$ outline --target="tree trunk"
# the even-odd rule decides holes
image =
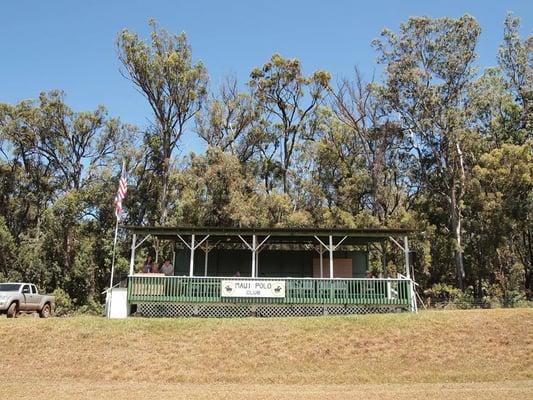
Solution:
[[[286,133],[285,132],[283,144],[280,148],[281,153],[281,162],[283,166],[282,171],[282,177],[283,193],[286,194],[288,193],[287,175],[289,166],[289,158],[287,146],[288,146],[288,138],[287,140],[288,134]]]
[[[465,276],[465,272],[463,258],[463,251],[461,250],[456,250],[455,253],[455,257],[456,271],[458,279],[458,286],[463,292],[465,288],[465,282],[464,284]]]
[[[460,174],[456,182],[455,174],[452,180],[451,202],[452,208],[451,212],[452,218],[452,230],[454,237],[455,246],[454,253],[458,286],[463,292],[465,288],[465,272],[463,256],[462,229],[462,223],[461,202],[463,197],[465,180],[465,168],[462,149],[459,142],[455,144],[456,155]]]
[[[162,145],[163,155],[164,156],[162,168],[162,187],[160,203],[160,225],[164,225],[166,221],[168,212],[167,208],[169,183],[170,166],[172,154],[172,148],[171,143],[172,131],[169,127],[163,134],[162,137],[163,141]],[[181,136],[181,133],[178,135]]]
[[[287,174],[287,170],[285,168],[283,171],[283,177],[282,175],[283,183],[283,192],[284,194],[288,194]]]
[[[170,160],[165,158],[163,166],[162,187],[160,203],[160,225],[164,225],[166,221],[168,212],[167,209],[168,187],[169,185],[169,166]]]
[[[383,206],[381,201],[379,180],[383,173],[382,160],[375,160],[371,168],[371,191],[373,211],[373,215],[377,217],[382,227],[385,223],[385,214]]]
[[[465,269],[464,268],[462,244],[462,217],[459,205],[457,199],[457,195],[455,187],[455,179],[452,179],[452,186],[450,204],[451,226],[452,237],[454,245],[454,257],[458,287],[464,292]]]
[[[74,250],[74,231],[73,227],[69,224],[67,227],[65,241],[65,251],[64,258],[65,266],[67,270],[70,270],[73,263],[75,253]]]
[[[527,255],[524,261],[525,279],[524,284],[526,296],[528,300],[533,300],[533,268],[532,264],[533,260],[533,249],[531,229],[528,228],[526,232],[523,233],[524,246],[526,250]]]

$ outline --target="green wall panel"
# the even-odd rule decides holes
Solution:
[[[313,277],[313,258],[319,257],[317,253],[309,251],[294,251],[266,250],[259,253],[259,277]],[[251,276],[251,251],[245,250],[214,249],[209,252],[208,261],[208,276],[234,276],[238,270],[241,276]],[[334,253],[334,258],[352,258],[353,278],[364,278],[368,264],[368,253],[361,251],[340,251]],[[186,249],[176,251],[175,275],[189,275],[190,250]],[[204,276],[205,263],[205,253],[200,249],[196,249],[195,256],[194,276]],[[324,264],[328,263],[327,253],[325,253]]]

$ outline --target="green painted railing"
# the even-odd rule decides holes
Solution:
[[[278,281],[282,280],[286,282],[285,298],[221,297],[221,280],[242,280],[248,278],[206,277],[177,277],[145,276],[129,276],[128,281],[128,300],[133,303],[146,302],[226,303],[279,304],[350,304],[373,305],[410,305],[410,287],[411,281],[406,279],[339,279],[289,278],[253,278],[260,281]]]

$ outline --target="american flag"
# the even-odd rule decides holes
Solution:
[[[120,221],[123,210],[122,206],[122,202],[127,192],[127,182],[124,171],[124,167],[123,166],[122,170],[118,188],[117,193],[114,200],[115,208],[115,214],[118,222],[119,221]]]

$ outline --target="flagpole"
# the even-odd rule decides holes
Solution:
[[[116,221],[114,238],[112,254],[112,260],[111,273],[110,280],[109,291],[107,295],[108,299],[111,294],[111,292],[110,292],[113,287],[114,274],[115,264],[116,252],[116,248],[118,233],[118,229],[119,225],[120,215],[116,213]],[[125,163],[123,160],[121,174],[121,178],[123,177],[125,168]],[[107,312],[107,317],[109,317],[111,311],[108,303]]]
[[[107,305],[106,309],[108,319],[110,316],[111,311],[110,302],[111,301],[110,296],[112,296],[112,292],[111,291],[113,287],[114,272],[115,262],[115,255],[117,239],[118,231],[119,220],[117,217],[116,222],[114,240],[113,246],[112,259],[111,273],[109,289],[105,299],[109,299],[106,301]]]
[[[112,258],[112,264],[111,271],[110,286],[108,287],[112,288],[113,286],[114,271],[115,263],[115,259],[116,247],[118,232],[119,220],[117,217],[116,222],[115,231],[113,247]]]

